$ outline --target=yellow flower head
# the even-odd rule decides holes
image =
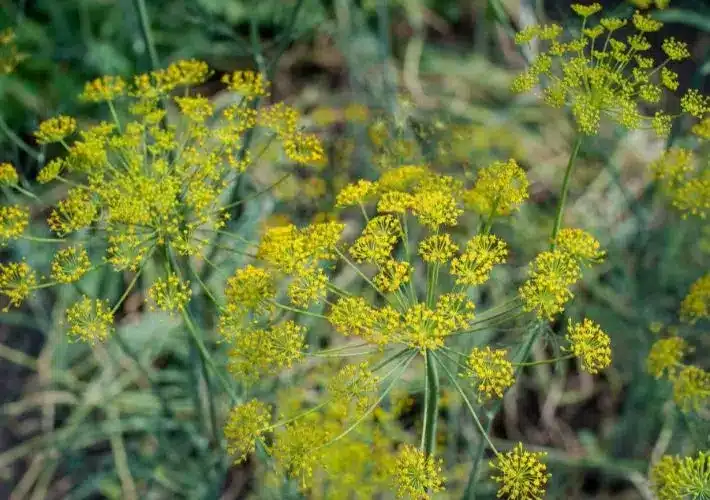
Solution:
[[[20,262],[12,262],[0,264],[0,295],[5,295],[9,300],[9,304],[4,307],[3,311],[7,311],[11,307],[19,307],[24,300],[28,297],[37,284],[37,277],[35,272],[25,261]]]
[[[582,323],[573,323],[569,320],[566,338],[569,342],[570,346],[567,350],[571,352],[580,360],[582,368],[589,373],[594,374],[607,367],[611,364],[611,344],[609,336],[601,330],[597,324],[585,317]]]
[[[97,299],[93,300],[84,295],[82,298],[67,309],[66,315],[69,326],[68,334],[76,339],[92,343],[103,342],[110,336],[113,331],[113,314],[108,305],[108,302]]]
[[[305,327],[299,325],[292,321],[285,321],[266,330],[247,329],[238,333],[233,341],[233,347],[229,353],[228,370],[247,384],[258,381],[260,377],[267,375],[274,375],[286,368],[290,368],[294,362],[299,360],[303,357],[305,348]]]
[[[25,209],[17,205],[0,206],[0,247],[17,238],[22,235],[29,222],[29,212]]]
[[[338,194],[336,198],[336,207],[340,208],[350,206],[366,204],[376,192],[377,184],[371,181],[361,179],[354,183],[346,185]]]
[[[321,268],[310,266],[304,266],[297,269],[288,288],[288,294],[294,305],[304,308],[307,308],[314,304],[320,303],[326,296],[326,287],[329,279]]]
[[[452,260],[450,274],[455,277],[457,285],[475,286],[485,283],[489,278],[493,266],[504,262],[508,254],[507,244],[499,238],[493,235],[483,235],[475,235],[467,244],[466,249],[462,254]]]
[[[232,456],[235,464],[244,462],[249,454],[254,453],[256,440],[261,438],[269,426],[271,418],[271,407],[260,401],[253,399],[245,403],[236,406],[232,408],[227,418],[227,422],[224,428],[224,433],[227,444],[227,453]]]
[[[369,262],[378,263],[389,259],[390,255],[396,244],[403,235],[403,231],[399,219],[391,215],[381,215],[373,218],[368,222],[362,233],[355,241],[349,250],[350,253],[357,262]]]
[[[569,287],[578,281],[581,276],[581,271],[578,263],[570,254],[561,250],[541,252],[530,265],[528,272],[529,277],[520,288],[519,292],[523,300],[525,311],[535,311],[540,319],[551,319],[563,310],[564,305],[573,297]]]
[[[364,337],[369,334],[375,323],[375,312],[374,308],[370,306],[364,298],[360,297],[345,297],[337,301],[333,306],[328,316],[328,321],[337,332],[345,336],[359,336]]]
[[[692,89],[691,87],[681,99],[681,109],[685,112],[697,118],[703,118],[710,110],[710,97],[702,95],[697,89]]]
[[[600,244],[592,235],[580,229],[570,228],[566,228],[559,231],[556,240],[556,247],[563,251],[568,253],[581,263],[598,263],[602,261],[605,255],[604,251],[600,249]]]
[[[147,291],[146,301],[151,301],[150,309],[153,311],[157,309],[163,311],[173,314],[182,310],[190,299],[191,295],[190,285],[189,281],[181,281],[178,275],[171,273],[167,277],[157,279]]]
[[[421,183],[415,189],[412,202],[412,212],[418,219],[420,223],[432,230],[436,230],[441,226],[456,226],[458,218],[463,212],[457,199],[460,194],[460,188],[452,177],[440,176]]]
[[[706,319],[710,318],[710,273],[698,279],[692,284],[688,293],[681,303],[681,319],[692,324],[701,319]]]
[[[540,460],[547,455],[542,452],[530,452],[524,449],[522,443],[518,443],[511,451],[498,454],[496,460],[491,463],[491,467],[497,471],[497,475],[492,476],[493,480],[499,484],[498,497],[505,497],[511,500],[540,500],[544,497],[546,484],[550,476],[547,472],[547,466]]]
[[[471,379],[471,383],[477,388],[479,402],[495,397],[502,398],[506,390],[515,383],[513,364],[508,359],[508,352],[504,349],[492,349],[487,346],[484,348],[474,348],[469,355],[467,362],[465,376]]]
[[[701,451],[694,457],[685,457],[665,455],[653,467],[650,474],[651,482],[655,492],[660,500],[695,499],[702,499],[710,496],[710,453]]]
[[[382,195],[377,205],[377,211],[381,213],[404,213],[413,207],[414,198],[411,194],[399,191],[389,191]]]
[[[197,94],[196,96],[178,96],[174,98],[182,114],[192,122],[198,124],[202,124],[214,114],[214,108],[211,102],[206,98]]]
[[[79,95],[80,99],[89,102],[99,102],[112,101],[125,94],[127,87],[126,83],[121,77],[115,76],[103,76],[85,84],[84,91]]]
[[[675,375],[671,379],[673,387],[673,399],[682,411],[687,412],[693,410],[699,410],[710,403],[710,373],[694,365],[686,365]]]
[[[443,233],[430,236],[419,243],[419,252],[424,262],[431,263],[446,263],[455,255],[458,250],[457,245],[452,241],[451,236],[447,233]]]
[[[0,163],[0,185],[12,185],[17,184],[19,179],[18,174],[15,168],[12,164],[8,163]]]
[[[61,115],[56,117],[48,119],[40,123],[38,130],[34,134],[39,144],[46,144],[60,141],[73,133],[76,129],[76,121],[74,118],[67,116]]]
[[[66,165],[66,161],[62,158],[55,158],[45,165],[40,171],[37,176],[37,181],[41,184],[45,184],[50,182],[54,180],[59,176]]]
[[[311,486],[315,469],[320,463],[324,450],[320,447],[327,442],[330,434],[328,430],[323,424],[320,418],[316,415],[311,419],[305,418],[286,425],[281,431],[276,434],[271,452],[278,468],[288,476],[298,480],[301,489],[305,491]]]
[[[50,275],[52,279],[60,283],[72,283],[77,281],[82,278],[91,267],[89,257],[85,249],[79,246],[73,246],[57,251],[51,263],[51,271]]]
[[[657,379],[663,376],[667,372],[669,376],[673,376],[677,371],[684,355],[689,351],[689,347],[686,341],[679,337],[676,336],[657,340],[652,346],[647,358],[646,367],[647,365],[647,371]]]
[[[97,215],[97,208],[92,199],[91,195],[87,189],[79,188],[72,188],[65,199],[60,201],[52,211],[47,221],[50,229],[59,235],[64,236],[70,233],[89,226],[93,221]]]
[[[412,267],[408,262],[398,261],[393,259],[389,259],[379,264],[379,271],[373,280],[374,285],[380,290],[386,292],[393,292],[397,290],[404,284],[409,282],[412,271]]]
[[[314,134],[306,133],[299,131],[295,131],[283,138],[283,147],[287,157],[296,163],[305,165],[322,166],[322,162],[325,158],[325,151],[319,137]]]
[[[472,189],[464,195],[464,200],[467,206],[481,215],[486,217],[507,215],[516,210],[528,197],[528,187],[529,183],[526,174],[513,158],[505,162],[495,162],[485,168],[479,170],[477,179]]]
[[[381,378],[371,371],[367,362],[357,364],[349,364],[339,371],[328,383],[327,388],[334,412],[343,419],[347,416],[352,403],[354,403],[355,417],[365,415],[376,401],[377,392]]]
[[[257,97],[264,97],[269,95],[270,82],[264,78],[262,74],[251,71],[236,71],[232,73],[223,75],[221,81],[226,84],[228,89],[237,92],[249,100]]]
[[[225,295],[228,308],[237,308],[252,311],[262,311],[271,309],[270,301],[275,298],[276,292],[273,274],[266,269],[248,265],[243,268],[238,269],[233,276],[228,279],[226,284]]]
[[[383,172],[378,182],[378,188],[382,194],[393,191],[408,192],[417,185],[423,182],[433,174],[428,167],[416,165],[406,165],[389,169]]]
[[[602,10],[602,6],[598,3],[593,3],[589,5],[579,4],[572,4],[571,9],[581,17],[588,17],[597,13]]]
[[[404,445],[399,451],[395,468],[394,484],[399,498],[410,498],[420,500],[425,500],[430,498],[429,492],[434,493],[444,490],[444,478],[442,474],[442,460],[427,455],[422,451],[411,445]]]

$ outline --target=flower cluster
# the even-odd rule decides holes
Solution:
[[[546,466],[541,460],[547,454],[540,452],[530,452],[524,449],[522,443],[518,443],[511,451],[499,454],[496,460],[490,464],[498,474],[492,477],[500,486],[498,496],[505,496],[511,500],[539,500],[543,498],[545,491],[545,486],[550,476],[546,471]]]
[[[601,370],[607,368],[611,363],[611,342],[609,336],[601,330],[599,326],[587,318],[585,318],[582,323],[573,323],[569,320],[568,331],[566,337],[570,344],[568,350],[580,360],[582,368],[589,373],[596,374]]]
[[[579,229],[563,229],[558,234],[553,249],[540,253],[530,265],[528,271],[528,278],[519,289],[520,294],[524,302],[524,308],[528,311],[534,311],[542,319],[552,319],[563,310],[564,306],[574,296],[569,288],[581,278],[581,266],[585,264],[598,263],[604,259],[604,252],[600,250],[598,241],[591,235]]]
[[[660,500],[672,500],[689,498],[700,499],[710,497],[710,453],[701,451],[694,457],[684,457],[665,455],[654,465],[651,471],[651,479],[653,487]]]
[[[687,341],[676,335],[659,339],[652,345],[646,361],[647,371],[657,379],[667,377],[672,386],[673,401],[683,412],[698,411],[710,404],[710,372],[692,364],[683,364],[683,358],[693,350]]]
[[[441,465],[441,460],[437,460],[421,451],[410,445],[404,445],[400,451],[397,458],[395,482],[396,482],[398,496],[402,498],[425,499],[429,498],[429,492],[435,493],[443,490],[443,481]]]
[[[240,70],[222,78],[228,89],[242,94],[243,100],[220,109],[214,102],[192,90],[212,76],[206,62],[182,59],[162,69],[135,76],[131,82],[117,76],[105,76],[87,83],[79,99],[90,103],[105,103],[113,120],[81,125],[75,117],[60,115],[41,122],[34,134],[38,144],[58,143],[66,153],[46,164],[36,178],[42,184],[56,182],[67,187],[59,191],[65,195],[50,210],[46,223],[56,242],[67,244],[55,254],[48,276],[36,276],[25,262],[3,267],[4,280],[0,289],[16,307],[36,288],[76,282],[95,268],[90,261],[107,263],[117,272],[134,272],[130,287],[138,283],[138,277],[152,259],[166,264],[167,272],[153,283],[146,283],[147,297],[152,309],[180,312],[192,296],[187,277],[195,272],[196,257],[205,257],[204,250],[229,221],[236,181],[253,162],[250,146],[280,147],[283,164],[317,165],[324,153],[318,138],[300,129],[298,111],[282,103],[259,107],[256,97],[267,97],[269,84],[261,74]],[[94,341],[103,340],[110,329],[96,326],[108,320],[103,302],[90,303],[82,299],[69,310],[72,337]],[[0,206],[0,246],[19,238],[38,239],[26,233],[29,211],[21,205]],[[318,297],[318,287],[324,284],[313,268],[302,269],[300,285],[294,285],[293,295],[303,304]],[[1,164],[0,183],[19,190],[17,172],[11,164]],[[91,258],[88,252],[87,235],[91,237]],[[79,325],[89,325],[83,334]]]
[[[597,135],[603,116],[628,129],[650,128],[663,137],[670,132],[671,116],[659,110],[653,115],[644,115],[642,111],[646,106],[661,103],[665,93],[678,89],[678,74],[669,68],[670,63],[681,61],[690,57],[687,45],[673,38],[664,39],[661,48],[667,58],[658,64],[648,53],[652,46],[648,35],[660,30],[663,23],[637,11],[630,20],[635,32],[624,36],[628,20],[612,17],[603,17],[594,25],[589,19],[602,10],[601,4],[595,3],[590,5],[572,4],[571,9],[582,18],[582,25],[578,36],[568,31],[569,37],[564,37],[565,31],[559,24],[528,26],[516,35],[516,44],[527,44],[536,38],[549,44],[547,50],[537,55],[528,69],[514,79],[511,87],[514,92],[527,92],[541,84],[545,102],[554,107],[569,106],[580,133],[588,135]],[[708,111],[710,102],[694,90],[690,90],[681,98],[681,106],[684,113],[700,118]]]
[[[672,147],[664,152],[659,158],[650,164],[650,170],[661,186],[674,208],[680,212],[683,218],[694,216],[705,220],[710,212],[710,170],[700,160],[695,152],[687,148]]]

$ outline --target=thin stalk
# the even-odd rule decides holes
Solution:
[[[474,459],[466,488],[462,500],[475,500],[475,488],[477,481],[478,473],[485,449],[486,440],[481,439],[474,455]],[[541,328],[537,328],[530,336],[526,344],[519,350],[520,356],[515,356],[523,362],[528,357],[533,345],[537,339]],[[487,436],[492,427],[494,419],[502,404],[502,400],[497,402],[495,406],[488,415],[488,421],[485,430]],[[517,377],[520,367],[515,368],[515,376]]]
[[[551,249],[555,248],[557,235],[560,229],[561,224],[569,187],[569,182],[574,165],[576,161],[583,138],[582,133],[578,133],[575,140],[573,147],[566,169],[561,190],[559,203],[556,214],[554,226],[551,235]]]
[[[458,382],[451,372],[444,363],[440,363],[442,368],[451,382],[456,388],[470,412],[478,429],[486,443],[487,443],[496,455],[498,451],[490,439],[487,433],[473,407],[473,406]],[[438,358],[432,353],[433,356],[438,360]]]
[[[141,27],[141,29],[149,55],[152,69],[157,69],[160,65],[150,27],[150,22],[147,11],[146,5],[144,0],[135,0],[136,9],[137,9]]]
[[[37,151],[29,145],[10,128],[4,118],[0,114],[0,128],[18,148],[22,150],[39,163],[44,162],[44,155],[40,152]]]
[[[220,383],[231,398],[233,403],[237,403],[240,399],[229,382],[224,376],[221,371],[216,365],[199,335],[195,326],[184,307],[181,312],[189,333],[197,346],[202,359],[212,370],[216,375]]]
[[[440,392],[439,377],[436,358],[431,350],[427,350],[425,354],[426,375],[425,386],[424,424],[420,449],[428,456],[433,454],[435,450],[436,438],[436,431],[438,416],[438,408]]]

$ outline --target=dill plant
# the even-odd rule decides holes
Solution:
[[[528,177],[513,159],[485,166],[471,186],[419,164],[387,168],[377,181],[357,180],[345,186],[335,198],[339,214],[334,220],[297,227],[293,224],[269,228],[256,246],[256,261],[238,269],[228,280],[218,331],[231,346],[228,369],[237,379],[249,382],[258,391],[258,382],[287,370],[297,371],[325,358],[366,359],[346,365],[331,378],[317,402],[297,414],[286,414],[246,435],[239,429],[258,428],[249,409],[257,400],[236,406],[224,434],[234,450],[255,450],[254,439],[271,451],[279,470],[297,479],[302,489],[308,490],[321,473],[329,477],[327,458],[362,425],[377,425],[389,394],[411,365],[425,374],[426,388],[419,447],[404,442],[392,460],[397,466],[388,483],[402,496],[422,498],[445,487],[435,449],[441,384],[451,385],[465,403],[477,428],[498,459],[502,492],[514,498],[531,498],[543,491],[547,476],[540,456],[518,448],[514,455],[502,455],[488,437],[472,401],[498,400],[515,381],[515,371],[526,364],[513,362],[508,348],[475,347],[468,352],[457,352],[455,340],[527,315],[528,321],[553,318],[572,297],[570,288],[581,278],[582,267],[604,258],[597,241],[585,231],[564,228],[553,243],[550,263],[533,265],[519,296],[486,311],[479,311],[468,292],[488,281],[495,266],[504,264],[508,256],[507,244],[492,232],[495,223],[512,215],[528,197]],[[608,336],[594,323],[587,320],[570,326],[569,352],[560,359],[580,358],[582,368],[595,373],[611,362]],[[310,348],[307,340],[322,328],[344,339],[323,350]],[[462,217],[478,216],[480,231],[467,239],[454,231]],[[331,273],[344,268],[357,275],[359,286],[341,287]],[[517,478],[527,462],[536,464],[529,472],[538,489],[530,489]],[[351,217],[358,215],[362,222],[354,236]],[[246,457],[242,451],[235,456],[238,462]]]
[[[319,138],[300,129],[298,111],[282,103],[258,107],[270,85],[257,73],[239,71],[223,78],[227,87],[241,95],[241,101],[218,114],[209,100],[188,90],[210,77],[208,66],[198,61],[181,61],[126,82],[114,76],[87,83],[82,99],[107,105],[113,120],[83,127],[74,117],[60,116],[43,122],[35,134],[39,144],[58,143],[67,153],[45,165],[37,182],[64,184],[67,193],[46,219],[52,238],[28,234],[29,212],[23,203],[0,207],[0,245],[19,239],[59,246],[46,273],[22,261],[0,265],[0,291],[14,308],[39,289],[77,283],[102,265],[132,276],[119,302],[83,296],[66,311],[70,337],[92,343],[108,341],[113,333],[115,315],[149,263],[162,270],[145,291],[150,308],[178,314],[199,345],[204,362],[216,370],[234,402],[224,429],[227,451],[238,464],[257,451],[273,460],[277,472],[296,478],[300,489],[308,492],[317,482],[329,484],[335,497],[355,493],[364,499],[390,490],[402,497],[425,498],[446,488],[442,460],[437,456],[436,439],[442,393],[458,393],[493,458],[490,464],[499,495],[514,499],[542,499],[549,477],[543,453],[527,451],[521,443],[507,452],[496,447],[479,415],[491,400],[501,400],[522,367],[577,358],[580,368],[594,375],[611,364],[611,339],[593,320],[568,321],[562,356],[529,364],[525,359],[537,335],[534,327],[519,350],[524,356],[516,362],[509,347],[482,344],[460,353],[458,339],[520,320],[528,326],[554,320],[565,310],[585,269],[603,261],[605,254],[592,234],[562,225],[570,177],[583,141],[599,133],[603,117],[629,129],[649,128],[667,136],[673,116],[660,111],[645,116],[641,102],[657,105],[665,92],[677,89],[677,76],[667,65],[689,56],[683,43],[669,38],[662,47],[668,59],[657,66],[641,53],[648,49],[645,33],[657,31],[661,24],[637,12],[631,22],[638,32],[623,41],[616,36],[628,21],[604,17],[596,27],[586,25],[601,8],[597,4],[572,6],[584,23],[579,37],[558,41],[565,31],[560,26],[534,26],[518,34],[517,41],[524,44],[537,37],[551,44],[513,84],[520,93],[540,87],[548,105],[569,107],[578,130],[566,171],[548,246],[528,264],[526,277],[508,301],[481,311],[471,292],[489,282],[495,267],[506,264],[511,250],[493,228],[515,213],[528,197],[528,177],[515,160],[497,161],[480,170],[470,185],[420,162],[411,139],[392,138],[384,120],[369,127],[369,139],[378,149],[373,159],[382,172],[377,180],[360,179],[343,185],[335,199],[336,215],[302,227],[290,224],[268,227],[259,241],[251,242],[224,229],[237,202],[228,195],[255,159],[252,132],[266,130],[259,156],[275,141],[289,163],[321,165],[326,157]],[[655,377],[668,377],[674,385],[674,400],[685,411],[700,409],[710,396],[708,372],[681,362],[690,349],[686,341],[675,336],[660,340],[649,353],[648,368]],[[706,174],[688,166],[691,154],[672,149],[653,168],[679,210],[704,219],[708,208]],[[424,375],[425,387],[419,443],[388,437],[389,398],[406,380],[410,367]],[[702,451],[697,458],[664,457],[651,474],[661,498],[707,494],[707,458]],[[216,330],[229,351],[227,369],[241,385],[241,396],[223,376],[201,341],[196,318],[189,312],[193,294],[204,294],[220,311]],[[226,278],[223,293],[214,292],[203,280],[196,264],[216,269],[209,252],[218,234],[240,241],[251,261]],[[317,394],[280,395],[275,406],[258,399],[267,380],[297,371],[320,371],[325,383]],[[695,283],[681,306],[683,320],[693,322],[708,318],[708,288],[706,276]],[[706,140],[708,99],[691,90],[681,98],[682,113],[705,119],[693,129]],[[36,197],[22,188],[12,164],[0,164],[0,183],[26,197]],[[343,111],[348,120],[364,121],[369,111],[356,105]],[[478,232],[463,235],[460,220],[477,217]],[[356,277],[345,286],[334,278],[343,269]],[[455,157],[458,138],[448,145],[440,158]],[[323,348],[316,342],[324,329],[331,344]],[[332,114],[321,113],[320,125],[333,123]],[[100,262],[91,262],[96,248],[104,255]]]

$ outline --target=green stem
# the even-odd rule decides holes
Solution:
[[[422,433],[421,450],[428,456],[433,454],[435,450],[436,440],[436,431],[438,416],[438,408],[440,392],[439,377],[436,360],[432,352],[429,349],[425,354],[426,373],[425,388],[424,424]]]
[[[157,54],[150,27],[150,23],[145,2],[144,0],[135,0],[135,2],[139,17],[143,36],[146,44],[150,59],[152,69],[157,69],[159,66],[159,60]]]
[[[513,363],[513,366],[520,367],[526,367],[537,366],[547,364],[552,364],[557,362],[574,358],[574,354],[560,357],[542,360],[534,362],[527,362]]]
[[[462,500],[475,500],[475,489],[478,477],[478,473],[485,449],[486,441],[482,438],[478,444],[468,481]],[[533,346],[539,335],[542,328],[538,327],[533,332],[524,346],[520,349],[518,358],[523,362],[528,358]],[[485,435],[488,436],[492,427],[494,419],[502,404],[502,400],[497,402],[495,406],[488,416],[488,421],[485,428]],[[520,367],[515,368],[516,378]]]
[[[554,249],[556,244],[556,238],[560,229],[565,205],[569,188],[569,182],[571,175],[583,138],[582,133],[578,133],[574,143],[572,151],[566,169],[561,190],[559,203],[556,214],[554,226],[551,235],[551,248]]]
[[[224,376],[221,370],[216,365],[199,335],[195,326],[186,310],[183,307],[182,313],[187,329],[199,351],[202,361],[210,367],[217,377],[219,381],[232,400],[232,403],[238,403],[240,399],[229,382]]]
[[[18,148],[22,150],[39,163],[44,162],[44,155],[40,152],[36,150],[29,145],[10,128],[4,119],[0,114],[0,128]]]

